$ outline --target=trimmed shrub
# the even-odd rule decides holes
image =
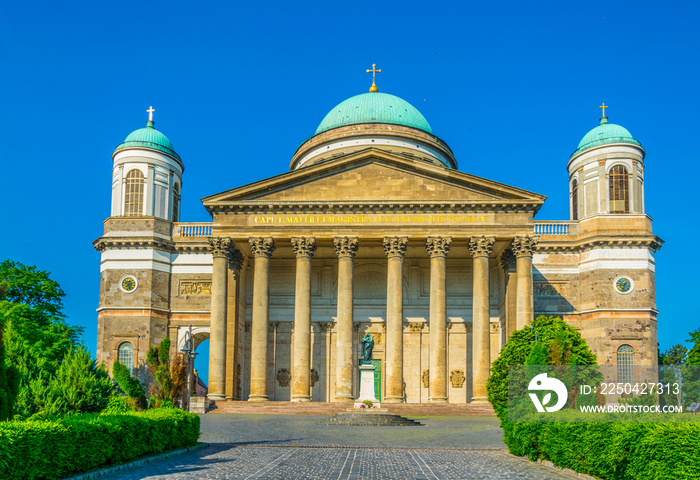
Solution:
[[[132,376],[126,366],[121,363],[117,360],[114,360],[112,371],[112,374],[114,379],[125,394],[129,396],[133,401],[136,408],[142,410],[146,408],[146,398],[140,382],[138,379]]]
[[[653,423],[625,422],[611,423],[553,422],[539,423],[511,423],[509,445],[510,452],[517,455],[526,455],[532,460],[542,459],[550,461],[559,466],[608,480],[643,478],[656,480],[700,478],[700,422],[676,423]]]
[[[50,420],[13,421],[0,423],[0,478],[7,480],[55,479],[129,461],[145,455],[153,455],[193,445],[198,441],[200,422],[199,416],[179,410],[169,408],[117,415],[95,414],[72,415]]]

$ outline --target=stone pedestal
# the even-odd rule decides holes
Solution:
[[[373,408],[380,408],[380,401],[375,397],[374,382],[374,373],[375,369],[374,365],[360,365],[360,391],[359,396],[354,403],[355,408],[360,408],[364,401],[368,400],[373,403]]]

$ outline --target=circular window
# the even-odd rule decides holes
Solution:
[[[138,288],[138,283],[135,277],[131,275],[127,275],[121,279],[119,286],[122,291],[126,293],[132,293]]]
[[[620,276],[615,279],[613,285],[616,291],[621,294],[627,294],[631,293],[634,288],[634,282],[630,277],[626,276]]]

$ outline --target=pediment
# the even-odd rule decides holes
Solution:
[[[206,207],[223,206],[227,204],[256,203],[306,203],[311,202],[334,203],[338,202],[379,203],[390,202],[412,204],[420,203],[469,202],[499,203],[511,201],[541,204],[545,198],[541,195],[450,169],[375,148],[369,148],[349,155],[273,177],[202,199]]]

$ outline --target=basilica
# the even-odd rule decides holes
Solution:
[[[168,335],[175,350],[181,350],[190,327],[197,344],[209,338],[209,366],[208,396],[211,400],[350,402],[357,397],[361,340],[368,332],[375,344],[373,353],[375,392],[382,403],[463,403],[484,401],[490,365],[513,331],[527,327],[536,315],[558,315],[579,331],[602,364],[616,366],[620,382],[629,377],[635,365],[656,365],[655,253],[663,242],[652,233],[652,219],[645,214],[644,181],[645,148],[624,127],[609,122],[604,107],[600,123],[585,134],[568,159],[569,219],[552,221],[535,220],[546,196],[462,172],[450,147],[434,133],[425,117],[405,100],[378,90],[374,82],[369,92],[350,97],[333,108],[292,156],[288,171],[200,199],[211,216],[211,223],[181,222],[180,206],[185,159],[179,156],[166,136],[155,128],[151,108],[147,125],[130,133],[113,153],[111,216],[104,221],[104,234],[93,243],[100,254],[101,287],[98,314],[97,360],[110,367],[116,358],[143,380],[147,380],[146,352]]]

